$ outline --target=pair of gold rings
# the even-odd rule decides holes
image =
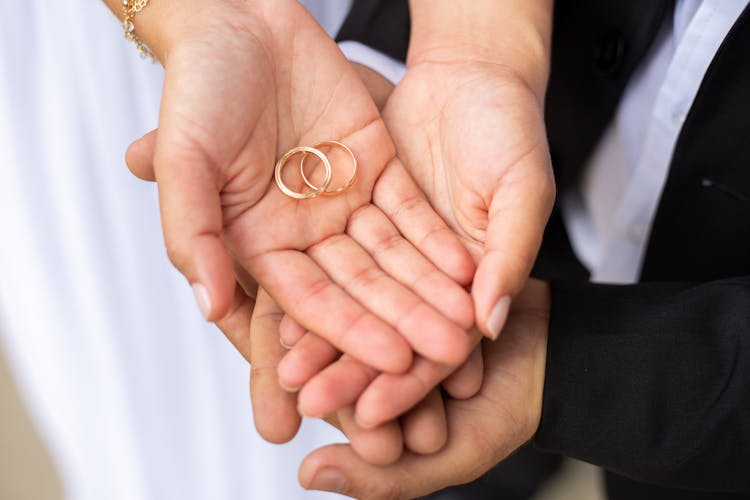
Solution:
[[[357,160],[350,148],[338,141],[329,140],[320,142],[311,147],[303,146],[295,147],[284,154],[276,164],[274,173],[276,182],[281,191],[288,196],[295,199],[307,199],[316,197],[320,195],[333,196],[341,193],[352,185],[357,175]],[[351,176],[344,185],[335,189],[329,189],[332,177],[332,167],[328,158],[319,148],[327,146],[342,149],[350,156],[353,165]],[[305,192],[299,192],[291,189],[283,182],[282,173],[289,160],[297,155],[301,155],[299,170],[304,182],[313,191]],[[305,159],[310,154],[317,156],[321,161],[326,171],[321,185],[317,186],[310,181],[305,171]]]

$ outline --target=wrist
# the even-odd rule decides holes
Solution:
[[[411,39],[407,61],[409,66],[427,62],[449,63],[454,62],[462,63],[473,62],[497,65],[513,73],[525,82],[543,102],[549,70],[552,17],[552,0],[474,0],[467,2],[456,2],[452,0],[409,0],[412,16]]]
[[[293,0],[278,0],[274,2],[263,0],[213,2],[166,0],[150,0],[143,10],[137,13],[132,21],[137,35],[148,47],[159,62],[165,64],[171,52],[182,44],[194,39],[194,35],[218,29],[222,26],[227,26],[242,30],[261,39],[264,32],[263,28],[266,24],[264,19],[272,17],[265,15],[271,6],[277,10],[287,3],[297,3]],[[121,22],[123,18],[122,0],[103,0]]]

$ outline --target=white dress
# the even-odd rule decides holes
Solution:
[[[334,495],[306,492],[297,485],[297,467],[303,456],[314,447],[344,438],[320,422],[306,422],[300,435],[289,445],[277,446],[266,443],[255,432],[248,398],[248,365],[215,327],[202,321],[188,286],[166,258],[161,234],[155,186],[132,177],[123,164],[127,144],[156,125],[162,74],[160,67],[140,60],[133,46],[123,39],[116,20],[100,1],[2,0],[3,27],[0,31],[0,339],[25,402],[57,466],[67,498],[78,500],[205,500],[327,498]],[[329,8],[343,9],[346,2],[327,2]]]

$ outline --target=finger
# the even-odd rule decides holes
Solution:
[[[217,327],[222,331],[229,340],[248,362],[252,362],[251,350],[252,344],[251,339],[252,317],[255,304],[255,297],[248,296],[241,287],[237,287],[235,291],[235,296],[232,305],[228,314],[220,320],[216,322]]]
[[[252,277],[239,263],[235,261],[233,266],[236,280],[242,290],[244,290],[245,294],[250,297],[255,301],[257,297],[259,286],[257,282]]]
[[[436,363],[417,356],[407,373],[401,374],[392,374],[380,373],[369,366],[347,356],[343,356],[307,380],[298,395],[298,408],[301,413],[310,417],[319,417],[356,403],[356,418],[359,425],[366,428],[376,427],[405,413],[418,403],[438,384],[453,371],[453,366]],[[477,341],[480,337],[479,331],[473,330],[471,334],[471,341]]]
[[[401,163],[396,160],[387,165],[373,191],[373,203],[380,208],[406,238],[424,255],[428,258],[441,270],[457,282],[465,286],[470,284],[474,276],[475,267],[471,256],[456,235],[434,211]]]
[[[162,221],[168,255],[173,264],[186,278],[193,288],[200,309],[206,320],[213,321],[221,318],[227,313],[234,292],[235,282],[231,258],[220,238],[222,227],[222,218],[219,194],[215,186],[217,181],[209,171],[191,165],[184,168],[163,168],[159,174],[159,190]],[[180,161],[179,157],[172,157],[174,162]]]
[[[298,411],[302,414],[309,417],[319,417],[342,409],[352,405],[379,373],[369,366],[345,355],[311,378],[302,388],[298,394]],[[387,419],[382,419],[378,424],[386,423]],[[366,428],[373,428],[378,425],[370,425]]]
[[[365,461],[372,464],[381,465],[391,464],[400,458],[403,452],[403,438],[400,426],[397,421],[390,421],[376,428],[366,429],[359,426],[355,421],[353,407],[350,406],[339,411],[337,415],[341,430],[348,438],[351,446],[355,453]]]
[[[505,176],[493,196],[489,210],[484,252],[479,262],[472,287],[477,324],[485,336],[494,339],[498,336],[507,317],[511,299],[520,292],[528,277],[540,246],[543,233],[553,205],[555,188],[550,169],[539,167],[550,165],[547,154],[535,151],[524,159],[525,165],[520,165]]]
[[[274,443],[288,442],[297,432],[301,419],[296,410],[296,395],[284,391],[279,384],[276,372],[277,363],[287,351],[278,343],[278,326],[283,312],[268,294],[262,288],[258,294],[255,310],[253,314],[250,333],[251,343],[251,371],[250,386],[254,420],[256,428],[263,438]]]
[[[359,210],[350,220],[346,232],[370,254],[375,261],[386,273],[406,286],[449,319],[465,330],[474,324],[473,303],[469,294],[451,278],[442,272],[401,235],[398,230],[379,209],[373,207]]]
[[[452,398],[459,399],[467,399],[472,397],[478,393],[481,388],[483,380],[484,363],[481,344],[478,344],[465,363],[443,381],[442,385],[445,390]]]
[[[377,426],[406,412],[425,397],[427,393],[431,390],[454,370],[453,366],[435,363],[418,356],[408,372],[403,374],[391,374],[381,373],[370,383],[357,400],[355,408],[355,414],[358,422],[365,427]],[[472,332],[473,339],[479,338],[478,332]]]
[[[126,164],[133,175],[145,181],[156,181],[153,164],[158,128],[151,131],[132,143],[128,148],[126,152]]]
[[[200,310],[208,321],[216,321],[226,314],[231,304],[236,283],[230,256],[220,238],[223,228],[223,220],[220,190],[223,180],[219,172],[224,165],[224,157],[215,162],[204,146],[215,139],[201,127],[205,126],[203,112],[196,111],[205,95],[191,95],[194,89],[192,82],[182,81],[188,73],[178,66],[177,71],[167,71],[162,100],[159,126],[154,153],[154,171],[158,186],[162,225],[168,256],[177,269],[184,275],[193,288]],[[186,103],[192,103],[193,108],[186,111]],[[187,118],[193,111],[195,116]]]
[[[279,382],[288,390],[294,391],[298,390],[312,377],[338,358],[341,353],[327,341],[309,331],[290,349],[280,361],[277,368]]]
[[[269,292],[284,310],[291,315],[308,331],[312,331],[328,341],[339,350],[365,362],[379,370],[394,373],[403,373],[411,365],[412,355],[411,347],[402,336],[384,321],[371,313],[334,282],[308,255],[297,251],[285,250],[258,255],[249,260],[250,270],[260,283],[267,283]]]
[[[281,344],[288,348],[292,348],[307,332],[307,330],[290,316],[285,314],[281,321],[279,331]]]
[[[394,327],[409,343],[414,351],[431,360],[456,366],[465,360],[473,346],[466,331],[448,319],[410,290],[382,271],[363,248],[349,236],[340,234],[310,248],[307,252],[329,276],[343,287],[346,292],[370,311],[376,311],[381,318]],[[360,216],[374,227],[384,220],[364,214]],[[369,358],[359,358],[368,363]],[[432,293],[441,293],[440,289]]]
[[[452,485],[472,481],[529,439],[537,429],[541,412],[541,397],[543,384],[547,321],[536,309],[520,315],[514,315],[502,340],[498,342],[485,344],[486,367],[485,382],[479,395],[469,401],[448,400],[445,406],[448,424],[448,440],[445,447],[435,454],[419,455],[406,452],[398,462],[388,466],[376,466],[364,462],[348,445],[333,445],[316,450],[306,457],[300,467],[299,480],[303,487],[337,492],[357,498],[368,499],[390,498],[397,499],[415,498]],[[521,296],[518,302],[534,298]],[[529,398],[538,398],[533,404]]]
[[[416,455],[406,452],[399,462],[386,466],[375,465],[365,462],[349,445],[340,444],[328,446],[315,450],[304,459],[300,467],[298,478],[300,483],[304,488],[335,492],[355,498],[366,500],[384,499],[412,499],[456,483],[455,463],[444,460],[442,453],[426,456]]]
[[[404,437],[404,445],[412,452],[423,455],[435,453],[441,449],[447,441],[447,423],[445,410],[440,392],[434,388],[418,405],[401,417],[401,426]]]

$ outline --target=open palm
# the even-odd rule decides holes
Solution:
[[[398,154],[437,212],[461,238],[478,263],[472,287],[477,325],[486,334],[496,337],[505,321],[511,298],[522,289],[531,269],[554,198],[554,188],[540,100],[526,83],[505,67],[482,62],[450,62],[411,63],[405,76],[388,99],[383,115],[397,148]],[[313,353],[322,351],[319,340],[307,338],[300,342],[279,366],[282,380],[298,379],[296,386],[306,383],[299,396],[300,408],[315,408],[320,415],[357,400],[357,419],[372,425],[382,423],[406,411],[453,371],[455,365],[440,365],[418,358],[407,374],[379,374],[353,366],[346,358],[337,361],[315,375],[323,363],[308,368],[301,360],[314,358]],[[474,356],[469,372],[481,372],[481,358]],[[327,364],[335,354],[329,350],[323,361]],[[477,342],[480,336],[472,335],[472,341]]]
[[[522,289],[537,253],[554,198],[554,185],[544,125],[541,100],[524,81],[508,68],[485,62],[459,61],[435,62],[425,61],[411,65],[405,77],[394,90],[384,111],[384,117],[397,147],[398,154],[442,218],[462,237],[479,263],[472,286],[477,324],[485,333],[495,337],[501,328],[507,306],[500,301],[505,297],[513,297]]]
[[[265,24],[259,20],[262,14],[238,12],[230,21],[220,18],[169,53],[154,164],[168,249],[171,259],[190,281],[207,287],[211,303],[211,320],[223,317],[231,310],[234,282],[233,259],[246,269],[294,319],[352,356],[384,371],[402,372],[411,365],[412,349],[427,359],[455,364],[467,356],[472,344],[464,329],[473,321],[470,301],[458,284],[443,292],[447,300],[464,307],[452,308],[450,320],[408,286],[421,279],[414,271],[432,274],[436,263],[456,280],[466,282],[473,266],[458,241],[431,209],[395,156],[394,146],[363,84],[333,43],[298,2],[283,2]],[[359,175],[353,186],[341,195],[294,201],[282,193],[273,182],[273,167],[277,158],[290,148],[332,139],[346,143],[359,160]],[[343,156],[333,170],[344,171],[343,180],[334,178],[332,186],[346,179],[350,167]],[[429,327],[430,341],[425,341],[424,326]]]

